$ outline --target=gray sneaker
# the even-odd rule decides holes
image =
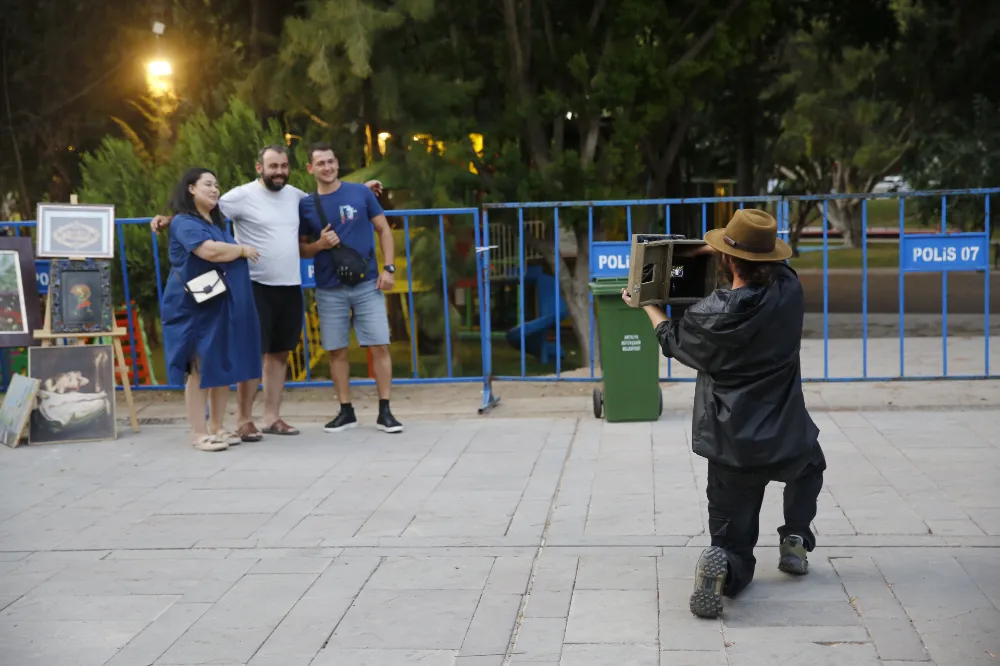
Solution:
[[[799,536],[791,535],[784,538],[781,543],[779,549],[780,557],[778,567],[781,571],[792,574],[799,575],[804,575],[808,573],[808,568],[807,551],[804,545],[804,540]]]
[[[728,560],[725,550],[719,547],[713,546],[705,549],[699,558],[696,568],[694,589],[690,597],[689,606],[692,613],[697,616],[705,618],[717,618],[721,616],[723,611],[722,595],[728,571]]]

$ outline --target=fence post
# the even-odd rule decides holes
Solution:
[[[984,376],[989,378],[990,372],[990,297],[991,275],[991,263],[987,255],[986,267],[984,271]],[[990,249],[991,224],[990,215],[990,193],[985,194],[984,228],[985,236],[987,240],[986,249],[988,253]]]
[[[124,235],[124,226],[121,222],[115,221],[121,255],[120,259],[126,309],[130,348],[132,380],[131,385],[139,386],[139,371],[137,366],[135,322],[130,297],[130,291],[126,255],[126,245]],[[112,310],[113,326],[117,328],[116,319]]]
[[[492,391],[492,344],[490,290],[490,267],[488,223],[488,211],[477,209],[474,213],[474,236],[477,272],[477,283],[479,298],[483,380],[483,399],[477,413],[483,414],[491,410],[500,400]]]
[[[947,365],[948,355],[947,345],[948,329],[948,314],[947,310],[948,298],[948,275],[947,271],[942,271],[942,350],[943,354],[942,361],[942,375],[947,378],[948,374]],[[947,234],[947,196],[941,196],[941,203],[942,207],[941,216],[941,234]]]

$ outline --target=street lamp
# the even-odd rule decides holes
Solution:
[[[148,63],[147,68],[150,76],[159,77],[170,76],[172,73],[172,68],[169,62],[164,60],[159,60]]]
[[[152,97],[163,97],[169,95],[172,91],[172,87],[171,83],[168,79],[172,74],[172,69],[171,64],[166,60],[161,58],[147,63],[147,81]],[[159,21],[155,21],[152,30],[156,36],[157,54],[159,56],[159,39],[165,30],[165,25]]]
[[[147,82],[150,92],[153,97],[162,97],[168,95],[172,92],[172,85],[169,77],[172,75],[172,69],[170,63],[163,60],[151,62],[147,64]]]

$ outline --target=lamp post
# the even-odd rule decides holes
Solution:
[[[171,63],[162,55],[159,40],[165,29],[164,23],[158,21],[153,24],[153,31],[156,36],[156,58],[146,63],[146,77],[149,94],[147,101],[153,112],[152,122],[158,139],[154,154],[158,157],[166,154],[166,150],[171,138],[170,116],[176,111],[178,104],[178,99],[175,93],[173,82],[173,69]]]

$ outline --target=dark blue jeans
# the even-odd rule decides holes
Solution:
[[[819,443],[808,455],[786,463],[766,468],[742,469],[720,466],[710,461],[708,465],[707,486],[708,511],[712,545],[720,547],[727,552],[730,570],[724,590],[725,596],[734,597],[752,581],[756,562],[753,551],[759,537],[759,515],[767,485],[770,481],[784,482],[783,508],[785,524],[778,528],[779,541],[790,535],[801,536],[807,550],[812,551],[815,546],[815,537],[809,528],[817,512],[817,500],[822,487],[826,461]]]

